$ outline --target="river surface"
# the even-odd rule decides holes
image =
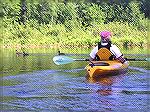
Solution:
[[[0,88],[1,92],[1,101],[0,103],[2,112],[149,112],[150,90],[150,73],[149,62],[143,61],[142,62],[134,61],[130,62],[130,65],[127,72],[123,74],[119,74],[114,76],[102,77],[98,79],[88,78],[85,77],[86,73],[84,67],[89,63],[79,61],[64,65],[55,65],[51,59],[57,54],[57,49],[29,49],[25,52],[29,52],[29,56],[16,56],[15,49],[1,49],[0,52],[1,65],[0,69],[1,79],[1,84]],[[74,50],[64,50],[64,52],[68,52],[68,56],[75,58],[88,58],[87,54],[91,51],[89,49],[85,50],[81,49],[80,51],[76,50],[73,52],[69,52]],[[140,54],[132,55],[126,51],[124,51],[127,57],[138,58],[145,58],[148,54]]]

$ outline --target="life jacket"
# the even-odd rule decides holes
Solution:
[[[98,53],[97,51],[95,60],[98,61],[103,60],[101,61],[108,60],[114,60],[114,56],[111,52],[110,50],[111,44],[111,42],[108,42],[108,44],[104,46],[100,44],[102,43],[100,41],[98,44]]]

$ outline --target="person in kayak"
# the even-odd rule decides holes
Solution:
[[[112,44],[111,41],[111,39],[110,39],[112,35],[112,33],[108,31],[104,31],[100,32],[100,34],[101,40],[96,47],[92,50],[90,54],[90,59],[88,60],[93,61],[98,61],[103,60],[101,61],[110,60],[118,60],[122,63],[126,63],[128,64],[126,60],[123,56],[123,54],[122,54],[117,46]]]

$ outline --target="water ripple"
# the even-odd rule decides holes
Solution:
[[[141,72],[146,73],[150,73],[150,70],[147,70],[143,68],[130,66],[128,68],[132,70],[140,71]]]
[[[3,82],[8,81],[19,81],[19,83],[7,85],[0,87],[3,91],[3,100],[0,105],[3,105],[5,111],[9,112],[8,110],[14,111],[18,110],[19,111],[23,110],[30,111],[43,111],[62,112],[85,111],[90,112],[94,111],[99,112],[104,111],[123,111],[119,109],[130,108],[126,111],[133,110],[138,111],[142,111],[147,108],[147,97],[150,93],[147,87],[147,76],[145,72],[134,74],[125,75],[121,76],[121,75],[102,78],[94,81],[92,80],[86,80],[86,78],[82,76],[75,76],[70,74],[78,75],[78,73],[84,69],[80,69],[62,70],[51,70],[37,71],[30,73],[23,74],[19,74],[15,76],[7,76],[3,77]],[[110,92],[109,95],[105,93]],[[111,91],[107,91],[108,88]],[[138,104],[138,107],[134,106]],[[69,72],[73,71],[73,73]]]

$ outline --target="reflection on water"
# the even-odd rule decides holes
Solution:
[[[87,78],[88,82],[92,83],[96,83],[100,85],[100,89],[97,90],[97,94],[98,93],[102,95],[111,95],[112,93],[112,86],[115,80],[115,78],[113,77],[105,77],[93,78],[89,77]]]
[[[112,87],[113,88],[112,86],[116,83],[120,82],[125,74],[125,72],[121,74],[111,75],[113,74],[108,75],[110,74],[106,75],[96,78],[88,77],[86,78],[89,83],[95,83],[99,85],[99,89],[95,92],[101,95],[107,96],[108,95],[112,95],[113,93]]]
[[[150,94],[149,81],[150,77],[148,72],[144,65],[141,64],[131,63],[134,67],[130,66],[130,68],[126,74],[119,74],[119,75],[96,78],[86,78],[84,68],[87,63],[85,62],[77,62],[73,63],[63,66],[55,66],[51,60],[53,57],[53,53],[50,58],[50,56],[38,56],[19,57],[8,55],[3,57],[4,61],[2,74],[3,76],[0,80],[2,83],[0,89],[2,90],[2,94],[0,96],[4,100],[1,100],[0,104],[3,108],[2,107],[1,111],[10,112],[20,111],[27,112],[31,111],[48,112],[113,112],[131,112],[129,111],[138,112],[148,112],[148,105],[150,98]],[[133,68],[136,67],[136,69]]]

